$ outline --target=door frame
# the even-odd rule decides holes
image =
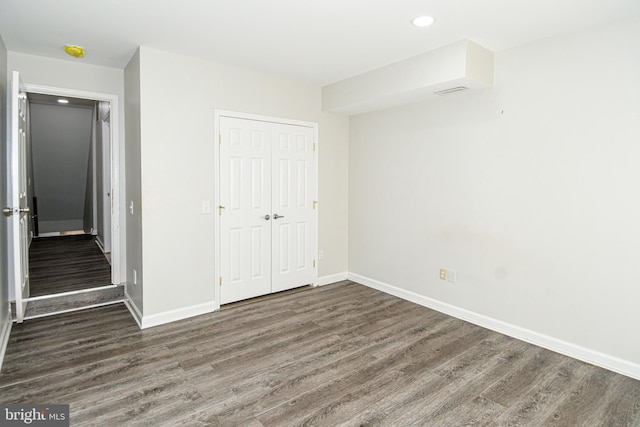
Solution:
[[[120,223],[120,207],[126,205],[125,196],[125,181],[121,178],[120,153],[124,151],[123,141],[121,140],[119,131],[120,127],[119,118],[119,95],[47,86],[25,83],[24,87],[27,94],[32,93],[64,97],[69,97],[110,102],[110,112],[111,178],[112,201],[111,216],[111,276],[112,284],[122,284],[122,244],[125,240],[124,229]]]
[[[314,167],[316,176],[313,200],[318,201],[318,187],[319,183],[318,176],[319,142],[318,144],[318,123],[278,117],[218,109],[214,109],[214,146],[213,155],[214,165],[213,200],[214,200],[212,212],[214,216],[214,296],[214,310],[220,309],[221,294],[220,290],[219,279],[221,275],[220,244],[220,225],[218,209],[220,205],[220,201],[219,197],[221,180],[219,175],[220,169],[220,156],[219,152],[220,130],[220,118],[225,117],[290,125],[309,127],[313,129],[313,137],[315,146]],[[318,223],[318,210],[316,207],[315,224],[315,233],[313,245],[314,254],[318,254],[318,236],[319,232]],[[317,286],[318,280],[318,268],[317,257],[313,256],[316,260],[315,275],[311,286]]]

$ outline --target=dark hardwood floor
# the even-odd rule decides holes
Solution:
[[[0,380],[0,401],[6,403],[70,403],[72,426],[113,426],[136,425],[161,426],[296,426],[300,425],[345,426],[381,425],[404,426],[640,426],[640,382],[488,330],[348,281],[338,284],[272,296],[265,300],[231,306],[215,313],[140,331],[123,304],[29,321],[13,327]]]
[[[56,237],[34,238],[30,246],[29,255],[30,288],[32,297],[92,288],[111,284],[111,269],[109,263],[91,235],[73,235]]]

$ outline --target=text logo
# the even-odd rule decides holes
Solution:
[[[53,427],[69,427],[69,404],[41,404],[37,405],[23,404],[0,404],[0,425],[5,426],[30,426]]]

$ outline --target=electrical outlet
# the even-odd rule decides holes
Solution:
[[[447,280],[447,270],[443,268],[442,267],[439,271],[439,276],[440,280]]]
[[[324,258],[324,252],[323,250],[319,250],[318,256],[319,260],[323,260]]]

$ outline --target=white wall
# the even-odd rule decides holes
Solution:
[[[347,164],[348,120],[345,116],[320,113],[320,87],[278,78],[243,69],[141,47],[140,51],[141,135],[141,198],[144,281],[144,317],[151,316],[175,310],[187,310],[203,304],[212,304],[214,297],[214,214],[202,215],[200,209],[202,200],[214,200],[214,108],[310,121],[319,122],[319,173],[320,199],[319,242],[325,253],[325,260],[319,264],[321,276],[346,272],[347,262],[346,170]]]
[[[90,161],[90,153],[93,114],[92,109],[44,104],[30,103],[32,159],[33,158],[34,193],[38,200],[38,212],[39,232],[44,233],[84,229],[85,197],[87,183],[87,173]]]
[[[2,165],[2,171],[0,174],[0,203],[2,203],[2,207],[9,206],[5,171],[8,171],[7,140],[7,104],[8,100],[7,95],[8,76],[7,69],[7,52],[2,38],[0,36],[0,146],[0,165]],[[8,299],[8,262],[7,258],[8,242],[8,227],[9,221],[2,216],[0,219],[0,367],[1,369],[9,333],[11,326],[11,321],[8,309],[9,308]]]
[[[127,259],[126,263],[127,267],[123,275],[126,279],[125,290],[140,322],[143,310],[143,299],[142,278],[143,274],[142,263],[141,182],[141,144],[140,111],[140,54],[137,50],[124,71],[126,128],[126,134],[125,155],[127,160],[126,165],[126,202],[125,202],[127,230],[126,240],[122,243],[126,248]],[[137,278],[134,284],[133,270],[137,271]],[[133,212],[129,211],[129,206],[133,203]]]
[[[640,24],[637,20],[542,41],[496,54],[494,89],[455,95],[435,101],[353,117],[351,123],[349,178],[349,271],[465,310],[621,360],[638,369],[640,365],[640,347],[638,339],[640,288],[640,166]],[[440,267],[457,270],[457,283],[451,284],[437,279]]]

